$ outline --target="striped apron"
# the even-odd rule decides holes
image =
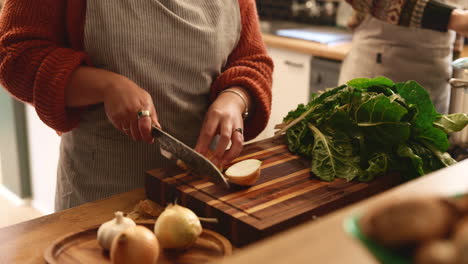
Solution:
[[[365,77],[370,78],[385,76],[396,82],[402,82],[410,80],[414,80],[421,84],[428,91],[437,110],[445,115],[448,111],[450,88],[448,81],[452,74],[451,64],[452,60],[452,50],[455,38],[455,32],[450,31],[445,33],[426,29],[404,27],[386,23],[369,15],[356,29],[353,36],[352,48],[345,59],[340,73],[339,84],[343,84],[352,79]],[[452,0],[446,1],[453,5],[462,5],[467,0]]]
[[[164,129],[190,146],[194,146],[198,137],[204,116],[209,106],[209,95],[211,84],[220,73],[240,37],[241,21],[238,0],[118,0],[87,0],[87,5],[84,44],[94,66],[126,76],[148,92],[153,98],[159,121]],[[157,143],[136,142],[112,126],[105,113],[104,106],[100,104],[89,108],[83,115],[79,127],[63,135],[61,141],[55,209],[60,210],[144,186],[144,175],[147,170],[170,166],[169,162],[160,155]]]

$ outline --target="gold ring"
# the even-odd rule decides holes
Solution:
[[[141,118],[146,117],[150,117],[151,115],[151,114],[150,110],[140,110],[139,112],[138,110],[137,117],[138,121]]]
[[[243,135],[243,129],[241,128],[236,128],[235,130],[234,128],[234,132],[238,132]]]
[[[129,131],[131,129],[129,128],[121,128],[125,131]]]

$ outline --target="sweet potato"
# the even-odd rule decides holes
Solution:
[[[459,217],[458,212],[452,206],[442,199],[433,197],[427,198],[415,198],[399,201],[395,200],[379,206],[371,210],[361,218],[360,225],[365,235],[379,243],[387,247],[396,248],[418,245],[423,242],[444,238],[449,234],[451,227]]]
[[[453,242],[448,240],[435,240],[425,243],[417,249],[414,258],[414,263],[417,264],[460,264],[457,260],[457,251],[455,246]]]
[[[454,229],[454,234],[453,239],[458,252],[459,264],[468,264],[468,216],[466,217],[465,217],[458,223]]]

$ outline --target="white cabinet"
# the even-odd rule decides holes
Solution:
[[[298,104],[303,103],[307,103],[309,99],[310,84],[311,62],[312,56],[306,54],[294,52],[289,50],[274,48],[268,48],[269,54],[272,57],[275,67],[273,75],[272,100],[272,109],[270,119],[266,128],[254,141],[265,139],[274,135],[274,127],[276,124],[280,124],[289,111],[296,109]]]

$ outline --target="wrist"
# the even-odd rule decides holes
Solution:
[[[223,94],[227,96],[231,96],[231,101],[237,103],[241,112],[243,119],[246,119],[250,110],[251,102],[252,101],[249,93],[246,89],[239,87],[231,87],[221,92],[218,96],[220,96]]]
[[[108,95],[112,95],[116,93],[120,93],[122,88],[123,89],[126,85],[125,84],[130,81],[129,80],[129,79],[119,74],[107,71],[106,70],[106,75],[103,83],[100,87],[97,92],[101,97],[104,100]]]

